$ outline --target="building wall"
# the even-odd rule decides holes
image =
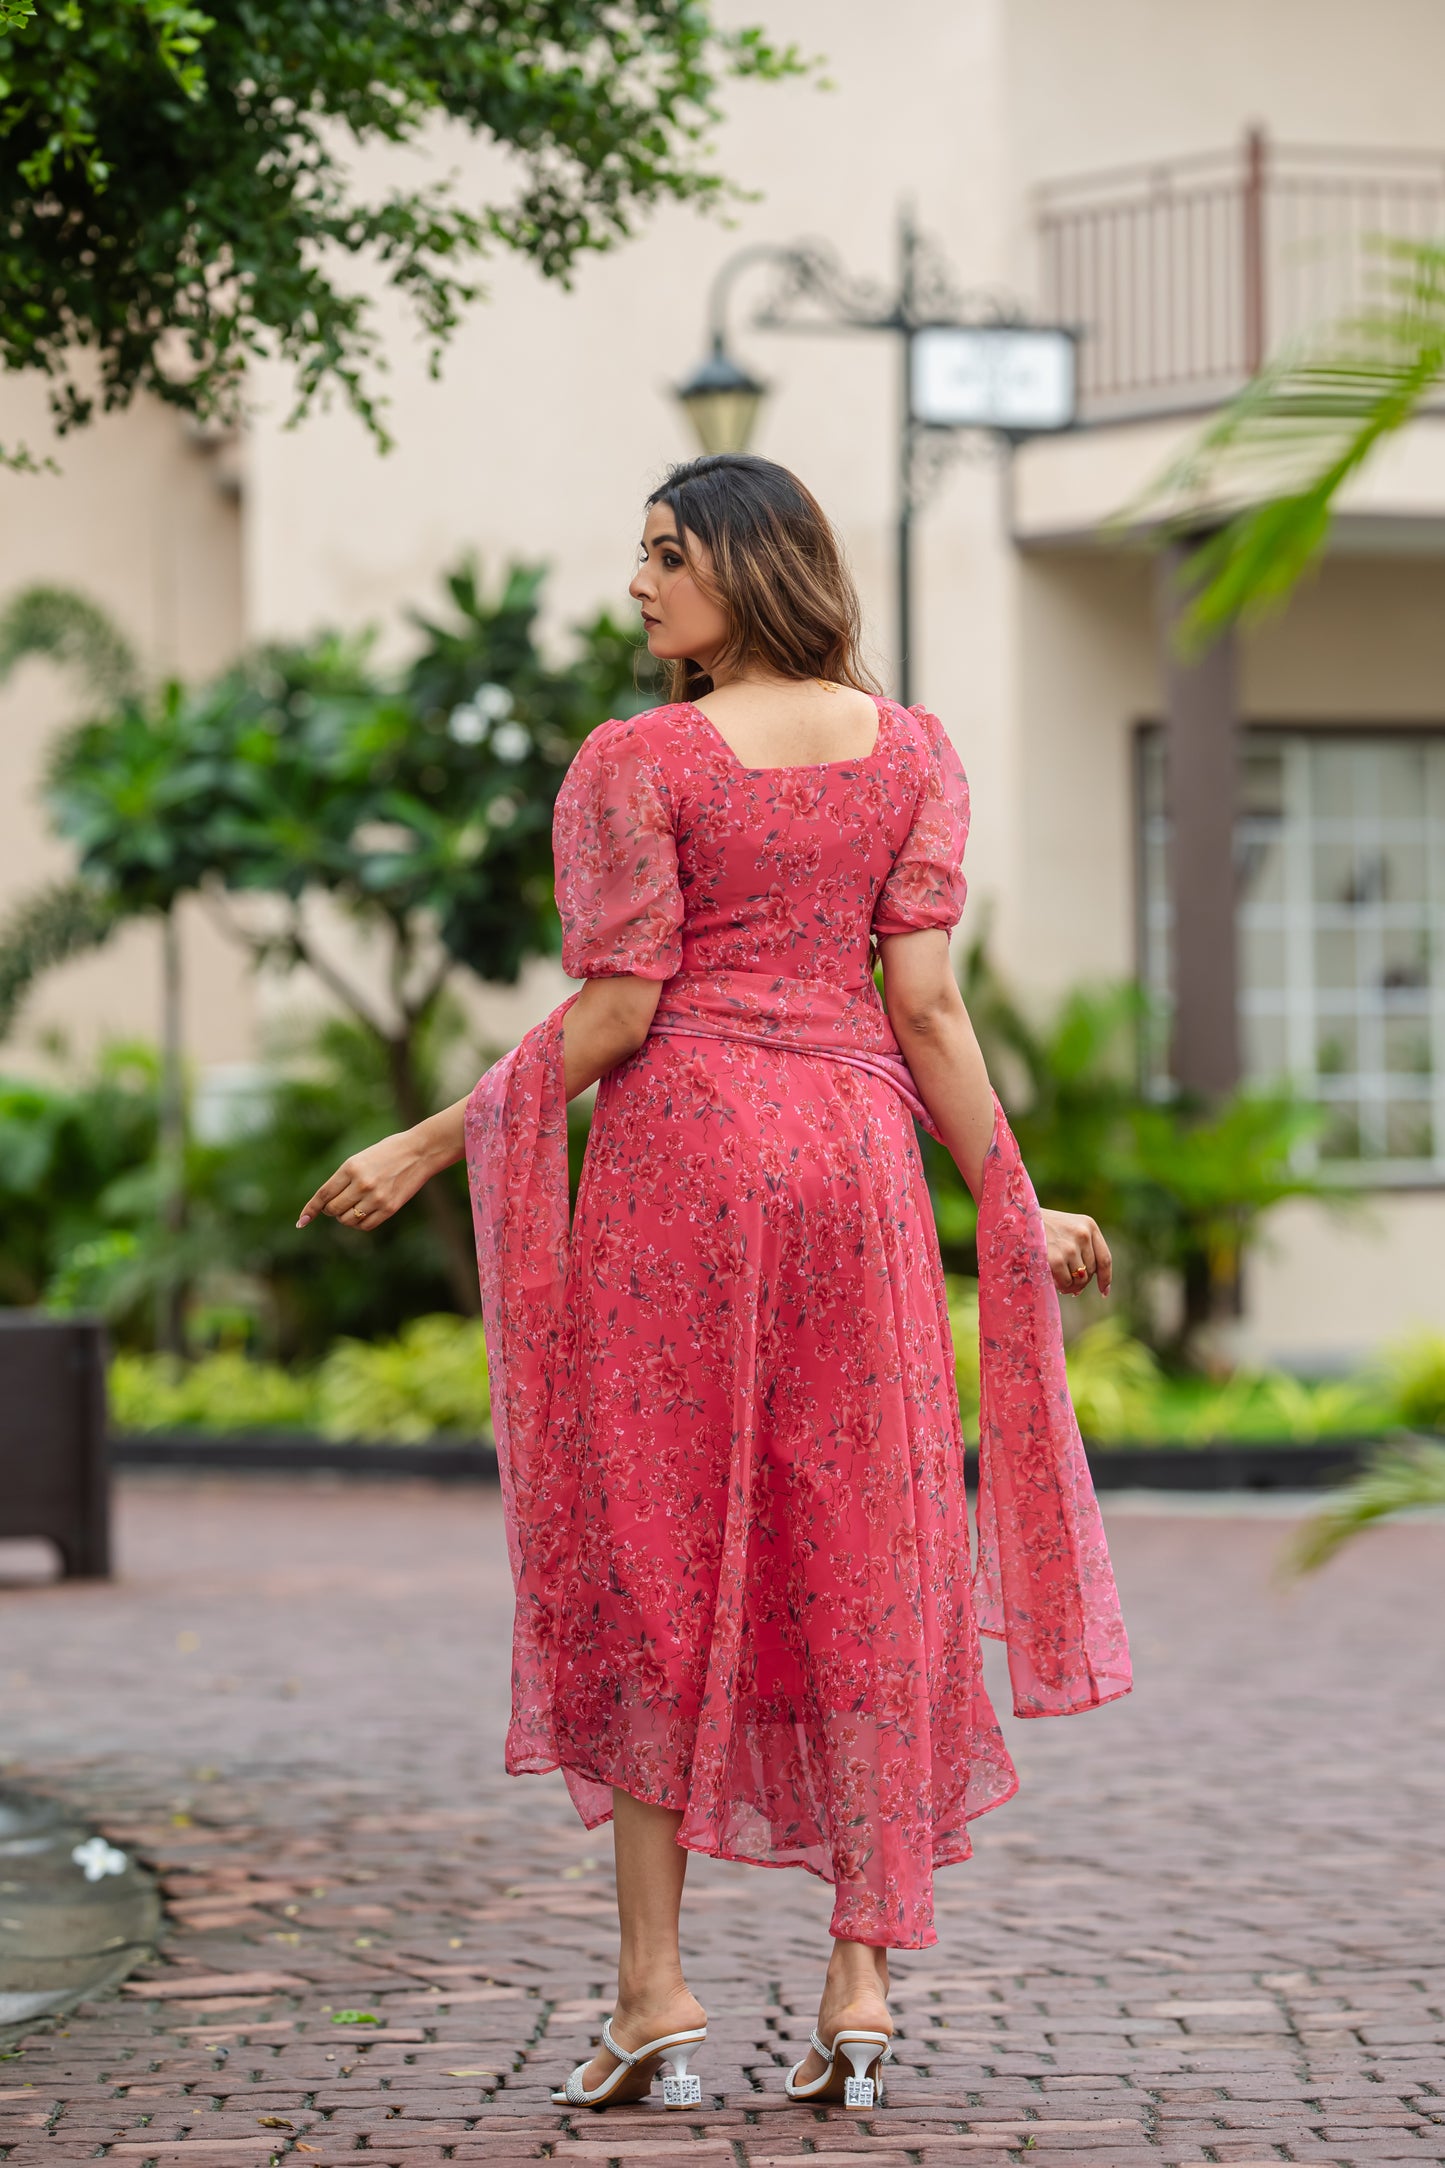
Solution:
[[[180,418],[151,400],[59,441],[50,432],[42,389],[32,381],[0,378],[0,441],[54,456],[59,474],[0,474],[0,599],[36,582],[72,587],[101,605],[131,640],[149,677],[203,675],[231,659],[243,637],[241,514],[235,491],[226,484],[225,448],[204,448]],[[159,1036],[159,940],[155,928],[138,923],[100,953],[48,974],[26,1007],[0,1058],[8,1069],[46,1065],[56,1037],[80,1060],[108,1038]],[[55,732],[87,710],[84,691],[46,662],[29,661],[0,690],[0,911],[72,867],[72,853],[51,834],[37,794]],[[247,974],[198,910],[182,918],[191,1052],[203,1063],[244,1058],[254,1033]]]
[[[1082,8],[1067,0],[1013,0],[1006,16],[1008,129],[1019,212],[1015,246],[1027,246],[1021,192],[1033,184],[1100,168],[1227,147],[1253,121],[1292,143],[1432,148],[1441,140],[1438,85],[1445,62],[1445,18],[1431,0],[1386,0],[1372,8],[1351,0],[1219,0],[1208,8],[1159,6],[1156,0],[1096,0]]]
[[[1018,722],[1026,846],[1002,963],[1030,1001],[1044,1008],[1076,984],[1130,975],[1136,967],[1132,746],[1135,726],[1160,712],[1151,562],[1146,556],[1058,550],[1032,552],[1022,559]],[[1413,1325],[1445,1330],[1445,1192],[1377,1192],[1346,1213],[1302,1200],[1277,1210],[1247,1271],[1245,1313],[1229,1337],[1237,1358],[1326,1371],[1353,1364]],[[1282,613],[1243,636],[1240,692],[1245,717],[1259,721],[1445,724],[1445,563],[1429,560],[1331,556]]]
[[[1332,552],[1296,591],[1285,613],[1265,620],[1243,639],[1240,695],[1247,715],[1263,720],[1445,724],[1445,557],[1358,555],[1341,550]]]

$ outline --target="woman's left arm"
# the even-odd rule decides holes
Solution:
[[[323,1214],[368,1232],[388,1220],[436,1174],[465,1156],[464,1120],[470,1094],[411,1128],[388,1136],[347,1159],[305,1205],[296,1225],[301,1228]],[[645,1040],[662,990],[662,981],[622,975],[589,979],[563,1019],[565,1095],[568,1101],[639,1049]]]
[[[916,1085],[938,1131],[976,1201],[981,1197],[985,1159],[994,1134],[994,1099],[985,1064],[950,963],[948,934],[940,928],[879,937],[887,1013]],[[1051,1277],[1059,1290],[1078,1294],[1095,1278],[1101,1294],[1107,1295],[1112,1281],[1112,1260],[1107,1242],[1094,1220],[1086,1215],[1042,1209]]]

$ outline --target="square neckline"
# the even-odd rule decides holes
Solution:
[[[678,704],[699,718],[736,767],[745,775],[760,776],[775,774],[817,773],[838,768],[863,766],[877,757],[895,704],[884,695],[869,693],[878,712],[878,725],[873,745],[867,753],[824,762],[784,764],[756,767],[745,764],[705,712],[694,701],[685,701]]]

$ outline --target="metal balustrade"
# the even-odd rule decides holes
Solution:
[[[1233,394],[1284,343],[1380,298],[1383,267],[1373,236],[1445,241],[1445,153],[1281,145],[1253,127],[1237,149],[1123,167],[1050,183],[1037,192],[1042,315],[1080,330],[1080,411],[1086,421],[1203,409]]]

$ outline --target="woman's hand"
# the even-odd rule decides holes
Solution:
[[[418,1129],[393,1134],[349,1157],[306,1203],[296,1224],[302,1229],[322,1213],[350,1227],[369,1231],[383,1224],[420,1190],[438,1167],[436,1155]]]
[[[1112,1280],[1112,1261],[1108,1246],[1096,1222],[1090,1216],[1044,1209],[1042,1213],[1047,1239],[1048,1260],[1055,1285],[1062,1291],[1078,1295],[1096,1276],[1100,1294],[1107,1296]]]

